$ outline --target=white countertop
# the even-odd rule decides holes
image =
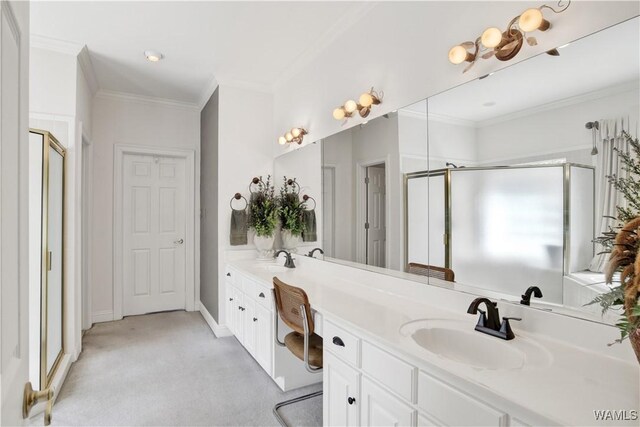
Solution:
[[[326,318],[339,320],[349,324],[366,338],[376,341],[401,355],[417,367],[454,376],[482,389],[489,402],[493,399],[503,399],[558,424],[571,425],[607,425],[607,422],[595,422],[593,410],[638,410],[640,403],[640,367],[636,364],[549,338],[543,335],[518,330],[518,322],[511,323],[516,337],[510,344],[522,337],[536,343],[549,354],[551,362],[541,367],[529,367],[513,370],[491,370],[474,368],[436,355],[425,350],[408,337],[401,334],[399,329],[407,322],[422,319],[450,319],[468,323],[469,330],[473,330],[478,317],[462,312],[438,308],[447,305],[446,297],[442,298],[442,288],[438,288],[438,299],[418,298],[400,286],[391,291],[354,280],[348,280],[331,274],[331,264],[311,260],[297,261],[298,268],[275,273],[263,267],[265,263],[253,259],[232,261],[228,264],[270,287],[274,276],[289,284],[303,288],[308,295],[313,309],[319,312]],[[443,290],[454,298],[462,295],[453,291]],[[471,302],[474,296],[461,294]],[[639,425],[637,420],[630,425]]]

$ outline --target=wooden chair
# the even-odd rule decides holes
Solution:
[[[416,263],[409,263],[407,270],[410,273],[431,277],[440,279],[445,281],[454,282],[454,274],[453,270],[447,268],[428,265]]]
[[[278,346],[285,347],[298,358],[304,362],[306,370],[313,373],[321,372],[323,364],[323,338],[314,333],[314,322],[308,297],[303,289],[286,284],[274,276],[273,281],[273,297],[276,314],[274,318],[274,334],[275,342]],[[278,412],[281,407],[322,395],[322,390],[276,404],[272,410],[275,416],[282,426],[287,425]],[[280,341],[278,327],[278,317],[293,330],[284,337],[284,342]]]

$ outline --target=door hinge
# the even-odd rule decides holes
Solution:
[[[368,230],[370,227],[370,225],[367,221],[365,224],[365,230]]]
[[[366,183],[364,184],[369,184],[370,180],[369,177],[365,177],[364,182]]]

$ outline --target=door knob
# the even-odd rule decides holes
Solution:
[[[25,385],[23,399],[23,417],[24,419],[28,418],[31,408],[39,402],[43,400],[47,400],[47,404],[45,408],[44,419],[44,423],[46,426],[50,425],[51,420],[54,392],[53,387],[38,391],[33,390],[31,382],[27,382]]]
[[[183,244],[184,242],[184,241],[181,237],[181,239],[174,241],[174,244]]]

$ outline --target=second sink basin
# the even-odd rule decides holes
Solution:
[[[478,369],[497,370],[513,370],[543,366],[550,362],[549,353],[543,348],[525,337],[519,336],[512,340],[508,341],[477,332],[469,322],[443,319],[424,319],[410,322],[402,326],[400,330],[401,334],[411,338],[418,346],[431,353],[446,359]]]

